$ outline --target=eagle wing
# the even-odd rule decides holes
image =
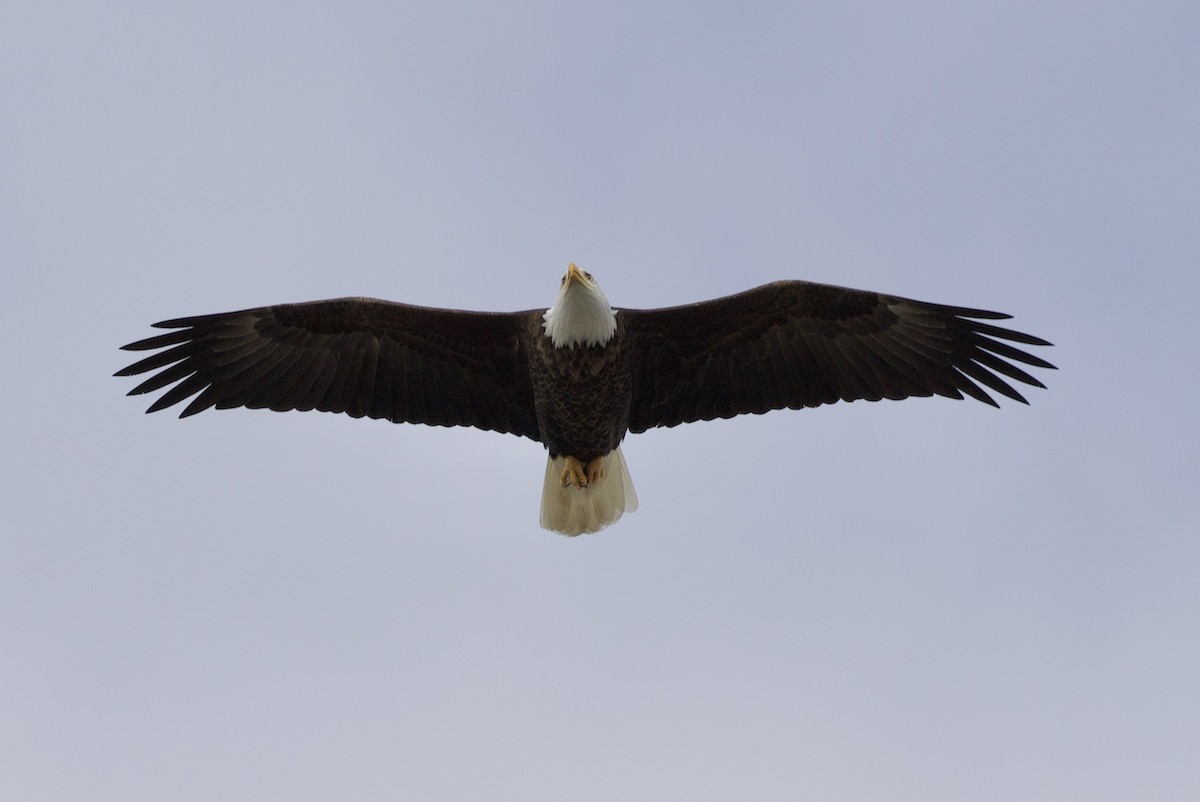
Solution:
[[[936,394],[962,400],[964,394],[998,407],[987,389],[1027,404],[1006,379],[1038,387],[1045,386],[1014,363],[1053,369],[1051,363],[1008,344],[1051,345],[1045,340],[980,321],[1005,319],[1011,316],[982,310],[926,303],[893,296],[802,281],[781,281],[730,296],[690,305],[654,310],[620,310],[635,355],[630,432],[785,408],[813,407],[839,401],[895,399]]]
[[[241,406],[277,410],[318,410],[404,422],[449,426],[461,425],[515,434],[540,441],[529,378],[527,331],[536,312],[484,313],[428,308],[365,298],[345,298],[167,320],[153,325],[173,331],[126,345],[125,351],[162,350],[117,372],[118,377],[157,371],[128,394],[150,393],[175,383],[146,410],[154,412],[196,395],[179,416],[185,417],[212,407],[223,409]]]

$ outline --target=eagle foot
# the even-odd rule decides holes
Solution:
[[[586,467],[586,476],[588,484],[595,483],[604,477],[605,473],[605,465],[603,457],[597,457],[589,462]]]
[[[563,488],[573,486],[580,489],[585,489],[591,484],[603,478],[605,471],[603,457],[598,457],[590,461],[586,466],[578,459],[568,455],[565,459],[565,465],[561,477],[561,484]]]

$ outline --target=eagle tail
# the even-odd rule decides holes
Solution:
[[[603,476],[585,488],[562,487],[561,478],[565,464],[565,457],[548,458],[541,505],[540,523],[543,528],[570,536],[597,532],[620,519],[623,514],[637,510],[638,501],[621,448],[617,448],[604,458],[605,471]]]

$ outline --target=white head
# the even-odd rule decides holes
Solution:
[[[616,330],[616,311],[612,309],[605,295],[591,275],[571,263],[562,280],[560,290],[554,305],[547,310],[543,317],[543,329],[556,347],[580,345],[603,345],[612,338]]]

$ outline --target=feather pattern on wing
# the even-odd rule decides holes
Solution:
[[[472,426],[541,440],[529,382],[528,344],[531,330],[540,323],[542,312],[482,313],[429,308],[365,298],[343,299],[280,305],[164,321],[154,326],[172,331],[123,346],[127,351],[161,350],[117,372],[118,376],[152,373],[130,395],[152,392],[173,385],[147,409],[154,412],[195,396],[180,414],[182,418],[210,408],[250,407],[277,410],[321,410],[395,421],[446,426]]]
[[[629,431],[636,433],[652,428],[777,409],[811,407],[842,401],[896,399],[934,394],[961,399],[966,395],[996,407],[989,390],[1025,404],[1025,399],[1006,379],[1038,387],[1045,386],[1012,362],[1052,369],[1051,363],[1008,344],[1049,345],[1045,340],[981,321],[1007,319],[1008,315],[983,310],[924,303],[894,296],[802,281],[782,281],[730,296],[690,305],[652,310],[622,309],[635,372]]]

